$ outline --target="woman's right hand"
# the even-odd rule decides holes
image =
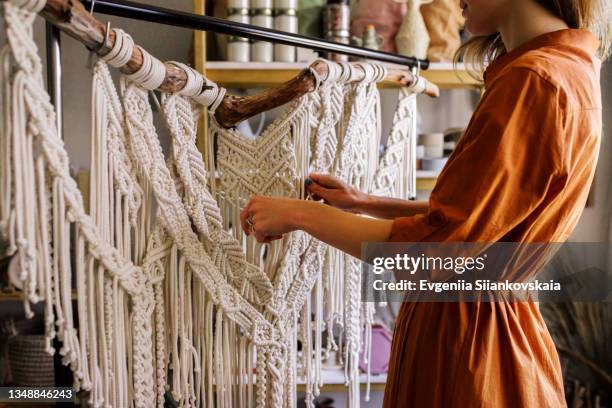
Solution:
[[[325,203],[337,208],[354,213],[359,213],[362,205],[367,201],[368,195],[343,182],[334,176],[326,174],[318,174],[314,173],[309,175],[310,183],[306,183],[307,190],[315,200],[323,200]]]

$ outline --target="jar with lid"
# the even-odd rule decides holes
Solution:
[[[273,0],[251,0],[250,6],[251,24],[266,28],[273,28]],[[251,42],[251,60],[257,62],[273,62],[273,47],[271,43],[263,41],[256,41]]]
[[[297,0],[274,0],[274,28],[277,30],[293,33],[297,33],[298,29],[297,8]],[[274,57],[276,61],[287,62],[295,62],[296,58],[296,47],[280,44],[274,44]]]
[[[350,44],[350,9],[348,0],[328,0],[324,10],[323,21],[325,38],[331,41],[337,42],[345,44]],[[339,62],[348,60],[348,56],[341,54],[336,54],[330,53],[327,57],[331,60]]]
[[[250,47],[249,40],[246,38],[234,36],[229,36],[227,44],[227,57],[228,61],[247,62],[250,60]],[[248,24],[250,23],[249,8],[249,0],[228,0],[227,7],[228,20]]]

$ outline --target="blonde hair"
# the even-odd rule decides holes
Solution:
[[[600,40],[599,55],[603,61],[612,53],[612,13],[606,6],[609,0],[535,0],[543,7],[561,19],[571,28],[581,28],[591,31]],[[455,63],[462,61],[466,64],[471,75],[481,80],[486,65],[507,52],[499,33],[487,36],[474,36],[464,43],[457,51],[454,59]]]

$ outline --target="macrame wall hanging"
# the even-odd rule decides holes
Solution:
[[[412,89],[405,87],[399,90],[397,106],[393,117],[392,124],[386,144],[385,150],[381,158],[370,190],[373,195],[409,199],[416,197],[415,169],[416,123],[416,94]]]
[[[294,104],[301,107],[305,100],[309,102],[309,108],[313,113],[308,134],[309,156],[302,155],[298,165],[300,186],[309,171],[334,173],[349,183],[367,191],[371,188],[378,163],[378,146],[380,139],[380,114],[379,99],[376,83],[386,77],[386,70],[378,64],[361,64],[360,68],[365,72],[364,78],[355,84],[356,68],[349,64],[338,65],[331,63],[328,67],[328,75],[318,90]],[[347,382],[350,386],[350,406],[359,406],[358,358],[361,349],[362,323],[360,301],[356,294],[360,293],[360,263],[333,250],[315,239],[305,238],[286,242],[283,261],[311,271],[312,283],[314,290],[313,298],[306,296],[300,314],[300,337],[303,347],[300,373],[306,382],[306,401],[311,405],[314,397],[318,395],[321,383],[321,362],[332,350],[337,351],[332,329],[338,322],[344,329],[344,354]],[[221,178],[219,190],[221,203],[225,195],[231,196],[231,205],[226,211],[226,228],[237,218],[240,210],[253,194],[295,196],[294,182],[288,183],[297,177],[290,171],[277,171],[280,167],[290,169],[297,149],[292,150],[291,138],[281,139],[276,131],[288,121],[286,112],[253,141],[236,132],[221,129],[211,117],[212,126],[219,148],[217,165]],[[322,334],[324,319],[329,332],[327,345],[323,351]],[[267,273],[279,273],[274,264],[264,263]],[[288,130],[305,129],[290,123],[290,115]],[[371,322],[373,313],[370,306],[366,321]],[[343,274],[344,264],[350,269],[348,274]],[[287,112],[293,113],[299,110],[291,106]],[[269,162],[275,167],[268,171]],[[300,147],[306,144],[299,138]],[[280,153],[269,153],[276,148]],[[263,251],[258,251],[256,257],[260,257]],[[281,177],[290,174],[288,180]],[[314,310],[314,322],[310,318]],[[332,300],[324,303],[323,298]],[[299,120],[302,126],[306,120]],[[310,164],[304,168],[306,160]]]
[[[166,391],[182,406],[226,407],[243,406],[272,407],[295,406],[298,375],[306,382],[306,402],[311,407],[322,386],[322,362],[337,350],[344,361],[351,408],[359,405],[358,359],[373,318],[373,307],[360,305],[360,263],[299,231],[273,244],[262,245],[243,235],[237,221],[240,210],[253,194],[305,198],[304,181],[310,171],[330,173],[363,190],[402,196],[413,187],[405,179],[392,177],[411,158],[410,141],[413,130],[403,129],[414,113],[414,99],[408,91],[402,91],[387,149],[379,164],[380,108],[376,83],[386,76],[385,68],[376,64],[327,64],[327,77],[317,79],[317,90],[290,103],[283,114],[254,141],[218,125],[213,115],[226,92],[184,64],[171,62],[187,72],[187,85],[177,94],[162,94],[160,107],[173,140],[170,158],[164,158],[153,122],[149,91],[158,88],[164,79],[165,65],[140,48],[144,62],[138,71],[121,79],[121,92],[117,92],[106,64],[120,68],[129,61],[134,44],[130,36],[116,28],[113,49],[93,68],[92,141],[89,215],[84,211],[82,197],[69,173],[68,157],[56,129],[54,112],[43,86],[41,65],[32,36],[32,21],[45,1],[11,0],[3,4],[9,45],[0,53],[0,126],[4,136],[0,142],[0,180],[4,193],[0,200],[0,237],[9,243],[9,255],[18,256],[22,272],[20,277],[26,313],[31,316],[30,303],[44,300],[48,352],[55,335],[62,341],[63,362],[71,367],[77,389],[90,390],[90,406],[163,407]],[[195,145],[199,105],[209,107],[211,130],[219,146],[216,163],[205,163]],[[73,320],[73,275],[76,286],[77,325]],[[215,194],[211,182],[215,166],[221,178]],[[357,81],[357,69],[366,74]],[[327,344],[323,344],[323,331],[327,331]],[[298,339],[303,345],[298,359]],[[338,327],[341,341],[335,341]]]
[[[147,392],[147,364],[152,361],[144,339],[151,338],[145,281],[142,269],[131,263],[126,245],[121,252],[109,243],[107,234],[96,227],[96,222],[85,213],[81,194],[69,173],[68,157],[57,131],[54,111],[43,85],[42,67],[32,35],[32,25],[35,15],[45,5],[44,1],[13,1],[3,3],[8,47],[2,53],[2,117],[4,154],[9,153],[9,164],[3,167],[2,180],[8,180],[9,199],[3,201],[3,214],[8,214],[8,236],[19,259],[22,271],[21,278],[26,313],[30,314],[29,304],[44,299],[47,345],[47,352],[54,353],[50,342],[56,335],[62,343],[60,351],[63,363],[73,369],[75,389],[90,390],[89,404],[93,406],[125,406],[136,400],[135,406],[146,407],[145,398],[139,395]],[[76,275],[78,332],[73,320],[72,277]],[[141,381],[137,387],[130,388],[132,375]],[[107,124],[106,119],[99,118],[102,130]],[[118,173],[107,180],[112,187]],[[118,188],[117,195],[130,202]],[[127,204],[124,216],[128,216],[131,210]],[[72,261],[71,250],[74,250],[74,270]]]

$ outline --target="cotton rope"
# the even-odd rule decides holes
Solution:
[[[185,185],[199,184],[200,194],[206,195],[206,177],[200,177],[200,180],[194,179],[190,174],[188,159],[198,158],[192,165],[193,169],[202,176],[204,167],[201,157],[195,146],[195,130],[196,118],[191,107],[188,102],[177,95],[164,96],[164,102],[166,117],[173,136],[175,159],[177,163],[181,162],[185,163],[176,167],[184,169],[182,180]],[[272,406],[281,406],[284,391],[284,372],[286,368],[285,358],[281,353],[280,357],[274,350],[266,350],[264,355],[268,360],[275,361],[279,369],[270,369],[270,375],[263,376],[258,375],[258,382],[271,381],[273,391],[272,395],[276,403]],[[279,326],[283,329],[285,325],[283,315],[274,310],[279,298],[283,298],[282,294],[270,303],[266,302],[266,307],[273,321],[280,321]],[[182,119],[183,126],[177,126],[172,119],[178,117],[176,107],[183,106],[179,111],[183,112]],[[220,215],[216,209],[213,213],[213,221],[210,225],[220,224]],[[186,149],[190,149],[192,154],[186,155]],[[186,138],[180,133],[192,135]],[[211,201],[211,208],[214,208],[214,201]],[[185,132],[185,129],[193,129],[189,132]],[[218,240],[215,240],[214,244],[218,245]],[[236,248],[240,251],[240,245]],[[282,291],[285,286],[281,286]],[[267,277],[264,273],[263,277]]]
[[[30,314],[29,303],[44,299],[47,351],[52,352],[51,341],[56,335],[62,343],[60,351],[63,363],[70,366],[74,374],[74,385],[76,389],[90,390],[89,403],[94,406],[128,403],[126,371],[118,370],[116,376],[109,373],[109,367],[126,364],[138,376],[139,368],[119,359],[128,354],[128,346],[112,338],[127,324],[117,305],[128,300],[117,293],[119,289],[132,298],[134,327],[133,333],[127,333],[138,344],[142,338],[150,338],[140,301],[144,290],[142,270],[134,265],[118,250],[110,245],[84,210],[82,198],[74,180],[70,177],[68,157],[57,132],[54,110],[43,87],[42,67],[32,35],[32,26],[35,15],[44,5],[45,1],[20,1],[14,0],[3,4],[8,47],[1,53],[3,109],[1,121],[7,142],[3,148],[9,147],[13,156],[11,164],[3,168],[2,178],[12,180],[12,193],[8,207],[11,221],[8,232],[18,251],[23,272],[21,276],[26,312]],[[93,282],[102,283],[106,275],[111,280],[110,289],[119,298],[116,302],[103,306],[95,303],[96,294]],[[72,247],[74,251],[78,314],[80,333],[74,328],[72,302]],[[118,317],[111,326],[106,324],[110,316]],[[135,357],[141,352],[135,344],[133,352]],[[106,351],[106,356],[97,356],[100,348]],[[3,213],[7,212],[4,201]],[[147,406],[137,403],[133,406]]]
[[[256,388],[256,406],[266,406],[269,392],[272,399],[272,405],[282,397],[282,374],[285,350],[282,344],[278,342],[278,334],[267,320],[227,282],[224,276],[220,274],[192,229],[188,214],[177,191],[175,182],[166,164],[152,119],[152,113],[148,100],[147,92],[133,83],[127,82],[123,97],[132,151],[139,153],[136,158],[138,165],[151,185],[159,207],[162,224],[169,234],[184,257],[189,269],[188,273],[193,272],[203,285],[217,309],[216,330],[214,339],[217,350],[225,350],[220,353],[215,353],[217,386],[221,384],[228,386],[227,380],[231,372],[225,365],[227,360],[231,360],[228,331],[232,331],[230,321],[239,325],[244,334],[257,348],[257,360],[260,365]],[[222,386],[222,393],[217,392],[217,400],[220,406],[231,406],[231,396],[223,392]],[[268,375],[272,381],[272,386],[269,390],[265,379]],[[226,338],[224,346],[222,336]],[[179,275],[179,285],[182,280]]]
[[[111,66],[119,68],[127,64],[130,60],[132,56],[134,46],[134,42],[131,36],[121,29],[113,28],[113,32],[115,35],[115,41],[110,51],[100,58],[105,61]]]
[[[393,117],[392,124],[386,144],[386,148],[378,166],[371,191],[373,195],[386,196],[407,199],[413,197],[416,192],[413,183],[411,183],[414,171],[414,164],[412,160],[412,153],[415,135],[413,125],[415,114],[416,94],[409,88],[404,87],[399,90],[397,107]]]
[[[290,103],[287,109],[255,139],[245,138],[237,129],[225,129],[218,125],[214,116],[209,112],[212,140],[216,140],[218,147],[216,167],[220,175],[219,190],[223,192],[218,198],[224,222],[224,228],[229,229],[233,225],[232,231],[238,242],[245,242],[246,259],[251,263],[262,266],[273,282],[283,254],[290,245],[290,241],[304,234],[291,234],[282,240],[265,245],[257,243],[253,236],[246,237],[239,227],[239,216],[240,212],[251,196],[258,194],[271,196],[304,197],[303,181],[307,175],[308,167],[310,106],[307,96]],[[264,251],[268,256],[263,260]]]
[[[151,90],[157,89],[163,82],[165,78],[166,70],[164,63],[149,54],[146,50],[139,46],[138,47],[142,55],[143,62],[141,66],[138,70],[131,74],[125,76],[132,81],[140,84],[144,89]]]
[[[378,165],[378,148],[380,140],[380,104],[376,82],[382,80],[386,74],[384,69],[378,64],[370,63],[355,63],[356,68],[363,69],[364,75],[362,80],[348,85],[343,119],[341,125],[342,132],[340,154],[337,170],[337,175],[346,182],[362,191],[369,191]],[[359,406],[359,354],[361,350],[362,317],[360,293],[361,283],[361,266],[359,260],[345,254],[343,258],[345,279],[344,285],[344,358],[346,382],[349,387],[349,406]]]
[[[207,174],[202,156],[196,146],[197,122],[197,112],[191,102],[178,94],[164,94],[162,98],[162,106],[167,125],[172,137],[174,163],[183,186],[183,203],[198,231],[204,238],[206,250],[220,272],[228,278],[246,299],[260,306],[268,303],[272,295],[272,285],[267,275],[257,266],[247,262],[240,243],[223,228],[221,213],[217,203],[207,187]]]
[[[316,239],[311,239],[305,251],[306,259],[313,256],[319,261],[313,267],[315,281],[314,304],[313,306],[308,298],[302,312],[302,334],[308,333],[308,339],[304,340],[308,348],[308,352],[303,353],[304,360],[303,365],[306,382],[306,402],[308,406],[312,406],[314,398],[319,394],[322,383],[321,372],[321,360],[323,358],[322,345],[323,313],[323,280],[327,281],[331,273],[330,265],[326,256],[330,248]],[[335,130],[342,111],[343,97],[343,84],[339,82],[344,69],[340,65],[322,60],[317,60],[326,64],[328,73],[321,86],[310,96],[318,106],[319,118],[312,137],[312,148],[309,172],[332,173],[337,150],[337,138]],[[310,311],[312,305],[315,313],[314,330],[314,350],[311,349],[312,341],[310,337],[311,330]]]
[[[48,339],[57,334],[63,342],[64,361],[75,370],[75,384],[91,391],[90,403],[95,406],[162,406],[168,368],[172,371],[172,392],[182,406],[243,406],[255,395],[256,406],[293,406],[295,402],[297,329],[300,323],[309,406],[321,387],[321,357],[338,348],[333,339],[334,322],[342,326],[350,406],[359,406],[359,384],[356,369],[363,325],[370,328],[373,310],[359,307],[359,262],[347,256],[336,264],[325,245],[300,233],[293,233],[276,247],[249,243],[235,225],[238,212],[252,193],[304,197],[303,181],[309,171],[330,172],[363,190],[392,189],[397,195],[405,191],[403,180],[391,180],[387,168],[406,162],[406,136],[393,137],[405,99],[401,99],[387,150],[378,166],[379,104],[375,83],[387,76],[381,65],[364,63],[354,65],[329,63],[326,78],[315,77],[318,90],[294,103],[252,143],[235,131],[223,129],[212,118],[211,125],[220,146],[217,166],[222,176],[218,207],[207,185],[208,176],[201,156],[195,147],[196,109],[180,95],[163,95],[162,104],[166,121],[173,137],[173,159],[166,164],[154,129],[146,91],[129,82],[124,86],[124,114],[106,68],[101,62],[94,69],[94,150],[92,158],[92,213],[101,230],[85,215],[75,182],[67,175],[67,156],[54,128],[52,109],[42,88],[42,73],[30,33],[34,13],[44,2],[14,0],[4,5],[10,49],[2,51],[1,75],[8,80],[0,99],[1,127],[10,137],[0,145],[0,154],[7,158],[0,169],[3,185],[11,193],[0,202],[0,230],[8,239],[11,251],[22,254],[25,304],[45,298]],[[171,62],[187,71],[187,83],[179,93],[215,111],[226,92],[184,64]],[[165,66],[142,49],[143,66],[126,78],[151,91],[164,82]],[[115,45],[103,59],[118,68],[128,63],[135,45],[129,35],[115,28]],[[79,326],[87,328],[78,338],[72,324],[70,241],[74,239],[77,291],[88,296],[77,296]],[[20,105],[46,126],[19,126]],[[151,212],[146,197],[152,189],[159,208],[157,223],[150,229]],[[36,160],[31,147],[20,140],[41,139],[43,155]],[[344,293],[344,310],[336,303],[322,300],[341,289]],[[22,69],[10,80],[11,57]],[[20,71],[30,75],[22,88],[17,87]],[[324,349],[321,333],[325,325],[330,341]],[[334,271],[334,264],[347,267],[346,283],[339,270]],[[255,357],[258,372],[256,386],[251,375]],[[78,226],[75,238],[69,233],[72,222]],[[364,78],[355,83],[358,68],[364,72]],[[14,95],[26,104],[9,104]],[[35,115],[40,106],[51,115]],[[36,251],[22,249],[31,242]],[[132,262],[143,263],[144,270],[133,266]],[[413,104],[405,107],[407,114],[414,111]],[[246,257],[239,243],[246,241]],[[191,230],[192,221],[202,240]],[[18,9],[16,3],[33,9]]]
[[[106,64],[100,60],[94,67],[92,91],[92,155],[90,175],[90,212],[104,238],[121,252],[125,258],[136,264],[142,264],[146,244],[150,210],[150,204],[146,202],[145,192],[133,166],[134,160],[127,144],[123,109]],[[140,304],[140,309],[135,313],[143,313],[138,321],[134,318],[133,325],[125,326],[130,317],[126,302],[122,300],[127,294],[117,288],[116,281],[105,274],[102,287],[91,291],[101,294],[96,303],[105,305],[104,319],[106,334],[106,344],[98,351],[103,358],[107,354],[110,385],[106,387],[106,398],[112,399],[114,406],[121,406],[134,399],[136,406],[151,406],[155,400],[152,357],[151,327],[153,295],[152,289],[147,287],[148,298],[133,299],[134,304]],[[127,387],[129,371],[135,383],[133,387]],[[133,357],[128,359],[128,350]],[[95,285],[94,281],[85,284]],[[133,336],[133,343],[128,340]]]

